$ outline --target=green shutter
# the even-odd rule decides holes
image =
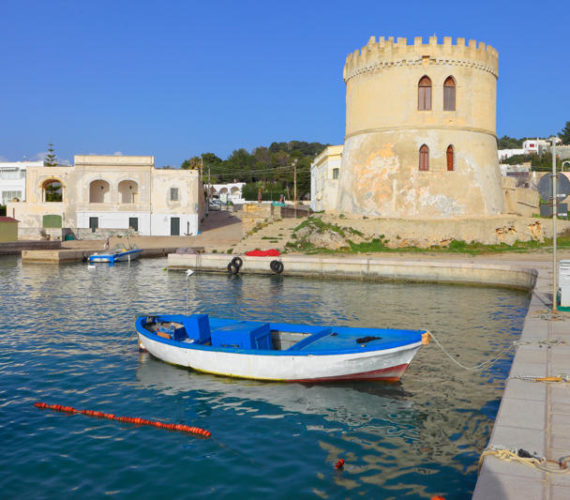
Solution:
[[[43,218],[43,228],[61,228],[62,226],[62,217],[59,215],[44,215]]]

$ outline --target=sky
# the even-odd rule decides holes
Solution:
[[[72,162],[75,154],[109,154],[154,155],[156,166],[178,166],[187,158],[209,151],[225,159],[235,148],[251,149],[277,141],[301,140],[334,144],[343,143],[345,122],[345,86],[341,75],[347,54],[364,46],[371,36],[407,37],[410,44],[415,36],[462,37],[484,42],[499,50],[499,76],[497,92],[497,134],[518,137],[547,136],[559,132],[570,119],[570,65],[568,61],[570,18],[570,2],[484,1],[340,1],[96,0],[1,0],[0,5],[0,161],[38,160],[52,142],[59,161]]]

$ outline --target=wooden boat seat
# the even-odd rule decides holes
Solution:
[[[331,327],[326,327],[321,330],[314,333],[308,337],[298,342],[286,350],[291,351],[297,351],[305,349],[309,345],[325,336],[329,335],[333,332]]]

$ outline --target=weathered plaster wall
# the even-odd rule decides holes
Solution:
[[[314,161],[311,167],[311,209],[314,211],[328,211],[335,210],[338,197],[343,146],[341,145],[327,147]],[[339,177],[335,179],[333,174],[336,168],[339,172]]]

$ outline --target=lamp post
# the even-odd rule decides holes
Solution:
[[[553,226],[553,296],[552,311],[557,312],[557,304],[558,280],[557,271],[558,273],[557,264],[557,190],[557,183],[556,160],[556,137],[551,137],[552,167],[552,196],[553,202],[552,206],[553,210],[552,214]]]

